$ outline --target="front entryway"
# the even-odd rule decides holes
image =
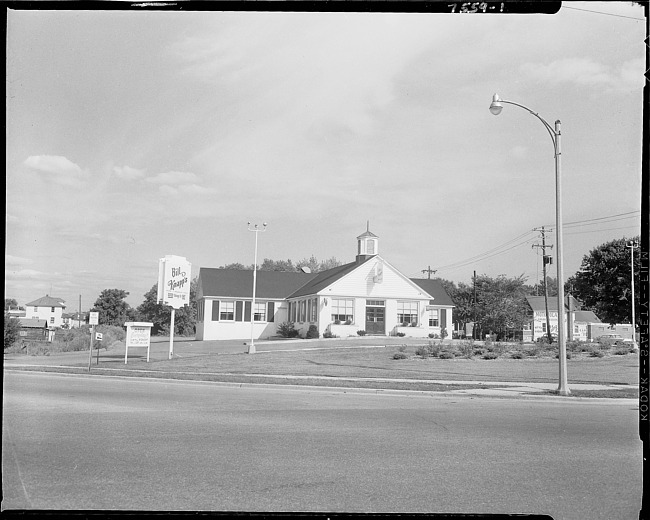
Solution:
[[[368,301],[366,308],[366,325],[365,330],[367,335],[385,335],[385,309],[383,301]]]

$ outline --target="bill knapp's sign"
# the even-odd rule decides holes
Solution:
[[[159,260],[159,267],[157,301],[177,309],[190,303],[190,287],[191,265],[187,258],[172,255],[168,255]]]

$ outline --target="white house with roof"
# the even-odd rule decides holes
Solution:
[[[276,336],[279,323],[291,321],[303,337],[313,324],[321,336],[326,333],[341,337],[355,335],[361,330],[370,335],[402,335],[414,337],[439,337],[444,333],[451,336],[453,302],[438,280],[410,279],[379,255],[379,238],[368,230],[357,238],[357,254],[356,261],[317,273],[258,271],[255,304],[252,310],[253,270],[200,268],[198,284],[198,311],[196,336],[198,340],[225,339],[242,339],[251,337],[251,316],[253,321],[253,337],[258,339]]]
[[[601,320],[591,311],[580,310],[580,302],[570,295],[565,306],[565,315],[564,319],[568,340],[587,341],[591,339],[590,329],[594,325],[602,325]],[[523,329],[523,341],[534,341],[547,335],[546,306],[544,296],[527,296],[526,299],[530,308],[531,322]],[[557,301],[556,296],[547,298],[550,329],[552,335],[557,335],[558,322]]]
[[[63,324],[63,313],[66,307],[64,299],[59,298],[47,295],[26,304],[25,307],[25,317],[31,319],[46,320],[48,327],[53,328],[60,328]]]

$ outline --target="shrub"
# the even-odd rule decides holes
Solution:
[[[397,331],[396,336],[400,337],[404,337],[406,334],[403,332],[398,332]]]
[[[353,322],[349,319],[345,321],[345,325],[351,325],[352,323]]]
[[[306,339],[312,339],[319,338],[320,334],[316,325],[310,325],[310,326],[307,333],[306,334]]]
[[[511,358],[516,359],[523,359],[524,356],[522,352],[518,351],[511,353]]]
[[[455,357],[453,353],[448,351],[444,351],[440,353],[438,357],[441,359],[454,359]]]
[[[418,346],[416,349],[415,354],[422,357],[422,358],[426,358],[429,357],[430,353],[429,349],[425,346]]]
[[[458,343],[457,347],[463,357],[470,358],[477,352],[474,349],[474,345],[472,341],[463,341]],[[483,353],[479,350],[479,354]]]
[[[625,348],[617,348],[613,353],[616,355],[626,355],[634,350],[635,349]]]
[[[364,336],[366,335],[366,331],[364,330],[358,330],[357,333],[359,336]]]
[[[486,352],[482,357],[483,359],[490,360],[495,359],[499,357],[499,354],[496,352],[491,351],[493,352]]]
[[[326,330],[323,334],[323,338],[335,338],[336,336],[332,334],[332,332],[328,330]]]
[[[394,352],[393,359],[399,360],[397,359],[406,359],[407,357],[407,355],[403,352],[396,352],[395,354]]]
[[[281,323],[278,327],[278,334],[282,337],[287,338],[291,338],[298,337],[299,331],[295,329],[294,323],[289,321]]]
[[[398,347],[398,351],[401,352],[405,352],[407,348],[407,346],[405,345],[401,345]]]
[[[4,316],[4,350],[6,350],[14,345],[18,340],[20,336],[20,320],[12,317],[5,313]]]
[[[598,358],[604,357],[605,353],[601,350],[596,348],[592,348],[590,351],[589,356],[592,357],[600,357]]]

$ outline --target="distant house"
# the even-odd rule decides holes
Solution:
[[[62,328],[72,329],[73,328],[77,328],[86,323],[87,315],[84,313],[74,312],[76,313],[62,313]]]
[[[49,328],[48,325],[47,320],[27,318],[18,318],[20,321],[20,325],[19,336],[22,341],[52,341],[55,332]]]
[[[267,338],[277,335],[278,324],[292,322],[303,338],[311,326],[315,326],[320,336],[326,333],[341,337],[354,336],[361,330],[370,335],[402,335],[416,337],[440,336],[444,331],[451,336],[453,303],[438,280],[409,279],[378,254],[379,238],[368,230],[357,238],[357,254],[356,261],[317,273],[257,271],[255,306],[252,310],[253,271],[205,268],[200,268],[197,295],[198,302],[197,335],[198,340],[229,339],[259,338]]]
[[[26,304],[25,309],[26,312],[25,317],[39,320],[45,320],[50,328],[60,328],[63,324],[63,312],[66,308],[65,301],[60,298],[52,297],[46,294],[45,296]]]
[[[601,320],[591,311],[580,310],[580,302],[571,296],[569,301],[571,312],[569,312],[569,305],[565,303],[565,327],[567,340],[586,341],[590,340],[590,325],[602,325]],[[535,341],[540,338],[547,335],[546,311],[545,300],[544,296],[527,296],[526,299],[529,307],[530,321],[524,329],[523,334],[524,341]],[[558,326],[557,297],[548,297],[549,320],[551,334],[556,335]]]

